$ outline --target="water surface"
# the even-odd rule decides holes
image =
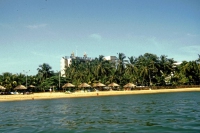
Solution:
[[[200,132],[200,92],[184,92],[182,93],[171,93],[134,95],[112,96],[99,97],[79,98],[56,99],[50,100],[41,100],[6,102],[0,102],[0,132],[18,133],[19,132],[34,132],[32,133],[41,132],[43,133],[58,132],[107,132],[111,133],[118,132],[192,132]]]

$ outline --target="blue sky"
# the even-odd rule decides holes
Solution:
[[[137,57],[146,53],[152,53],[158,56],[165,55],[179,62],[184,60],[189,61],[197,59],[200,52],[200,0],[0,0],[0,74],[4,72],[19,73],[30,70],[29,75],[35,75],[40,64],[48,63],[54,71],[60,70],[60,59],[64,56],[68,56],[73,52],[82,57],[85,51],[89,57],[98,57],[100,54],[106,56],[111,55],[118,56],[117,53],[124,53],[128,57],[133,56]]]

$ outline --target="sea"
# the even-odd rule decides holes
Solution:
[[[107,96],[102,96],[82,98],[72,98],[58,99],[40,100],[20,101],[0,102],[0,133],[72,133],[111,133],[154,132],[167,132],[171,133],[178,132],[186,132],[184,133],[192,132],[196,133],[200,132],[200,92],[180,92],[176,93],[145,94],[133,95]]]

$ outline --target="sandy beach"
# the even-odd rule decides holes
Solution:
[[[67,94],[63,92],[54,92],[36,93],[28,95],[20,95],[22,94],[14,95],[0,95],[0,102],[8,101],[12,101],[29,100],[33,100],[50,99],[68,98],[83,97],[91,97],[96,96],[94,97],[100,96],[104,96],[121,95],[126,95],[143,94],[160,93],[165,93],[182,92],[191,92],[200,91],[200,88],[183,88],[179,89],[168,89],[150,90],[141,90],[123,91],[107,91],[89,92],[78,92]]]

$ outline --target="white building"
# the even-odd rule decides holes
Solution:
[[[65,68],[70,66],[71,62],[72,59],[66,56],[64,57],[62,57],[60,61],[60,69],[61,77],[65,77]]]
[[[120,60],[115,56],[105,56],[104,59],[112,62],[113,64],[114,62],[116,66],[120,63],[118,61]],[[128,60],[124,60],[124,64],[126,68],[126,64],[129,64]]]
[[[105,55],[104,60],[112,61],[110,62],[117,63],[115,62],[119,59],[115,56],[106,56]]]
[[[91,60],[93,59],[89,57],[88,58],[86,53],[82,56],[84,57],[77,57],[74,55],[74,51],[71,55],[72,56],[66,56],[61,58],[60,63],[60,67],[61,77],[65,77],[65,69],[66,67],[70,67],[71,63],[72,63],[72,59],[80,59],[82,61],[86,61]]]

